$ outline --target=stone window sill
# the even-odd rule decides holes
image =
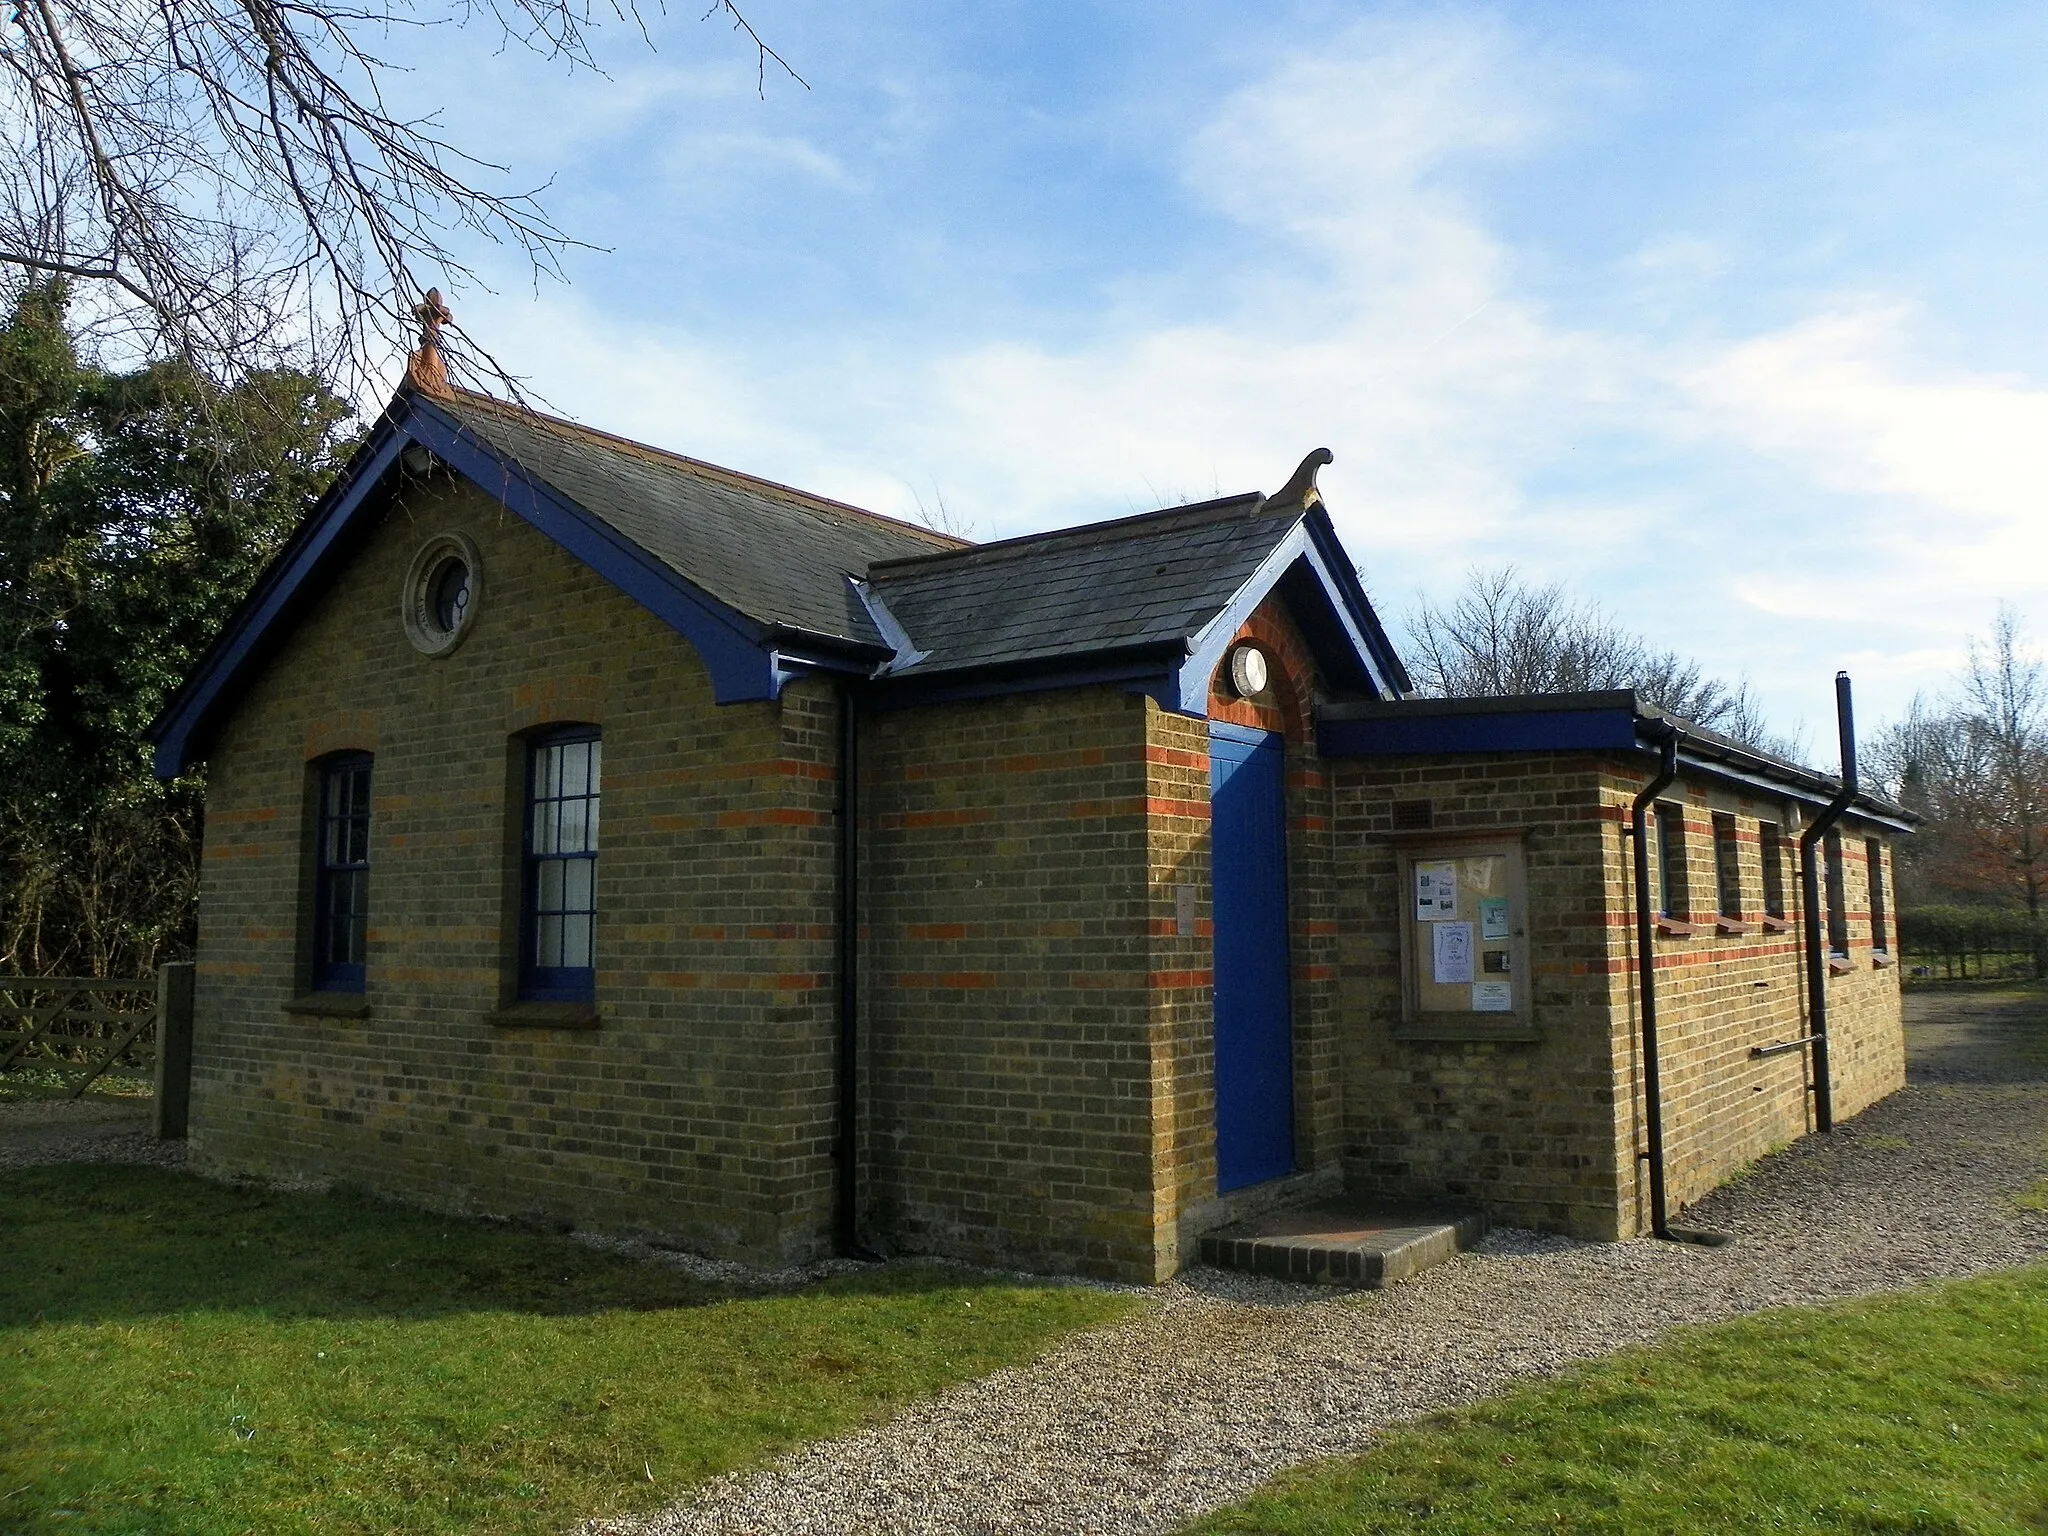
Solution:
[[[1715,927],[1718,934],[1725,936],[1753,934],[1758,931],[1757,924],[1736,918],[1722,917],[1716,919]]]
[[[1701,931],[1701,927],[1683,919],[1660,916],[1656,922],[1656,930],[1659,935],[1670,937],[1693,937]]]
[[[1790,920],[1784,917],[1767,915],[1761,919],[1762,930],[1767,933],[1782,933],[1791,932],[1793,925]]]
[[[1871,957],[1873,966],[1880,969],[1893,967],[1896,963],[1893,956],[1889,952],[1883,951],[1874,951]]]
[[[1534,1026],[1516,1021],[1494,1024],[1447,1019],[1407,1022],[1395,1026],[1392,1033],[1395,1040],[1405,1042],[1474,1042],[1533,1043],[1540,1038]]]
[[[1831,952],[1828,958],[1828,965],[1830,974],[1835,975],[1847,974],[1855,969],[1855,965],[1849,954],[1838,952]]]
[[[488,1022],[496,1027],[568,1030],[597,1030],[600,1026],[600,1016],[594,1004],[580,1003],[520,1002],[494,1010],[488,1017]]]
[[[296,996],[282,1005],[283,1011],[289,1014],[304,1016],[361,1019],[369,1017],[372,1011],[365,995],[354,993],[324,993],[316,992]]]

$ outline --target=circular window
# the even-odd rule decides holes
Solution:
[[[1267,657],[1257,645],[1248,643],[1237,646],[1230,654],[1230,677],[1233,689],[1241,697],[1250,698],[1265,693],[1269,682],[1269,670]]]
[[[407,635],[415,647],[426,655],[441,656],[450,653],[468,633],[479,604],[482,571],[474,545],[464,535],[449,533],[431,539],[416,553],[408,572],[402,600],[402,615]]]
[[[458,557],[451,556],[440,563],[430,581],[432,615],[436,627],[445,633],[451,634],[460,629],[466,614],[470,598],[470,574],[468,564]]]

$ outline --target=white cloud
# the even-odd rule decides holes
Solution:
[[[1057,294],[1062,343],[1023,331],[953,345],[912,321],[888,330],[859,316],[805,338],[679,334],[660,319],[553,294],[537,307],[473,300],[481,328],[558,403],[596,424],[905,516],[937,497],[989,536],[1280,483],[1306,449],[1327,443],[1338,457],[1323,479],[1334,514],[1383,601],[1398,611],[1418,585],[1445,592],[1474,563],[1518,562],[1541,579],[1566,578],[1625,620],[1733,675],[1748,673],[1783,716],[1826,720],[1832,667],[1850,658],[1877,689],[1874,716],[1940,676],[1998,597],[2048,597],[2048,392],[2027,381],[1929,365],[1915,345],[1922,317],[1882,298],[1848,302],[1768,334],[1704,341],[1703,289],[1745,279],[1738,253],[1688,232],[1654,235],[1613,265],[1613,295],[1595,327],[1565,327],[1537,298],[1516,254],[1463,191],[1473,168],[1542,150],[1593,73],[1532,51],[1492,20],[1452,13],[1397,25],[1367,24],[1274,60],[1188,136],[1171,176],[1211,238],[1191,242],[1172,271],[1122,273],[1093,315],[1085,293]],[[731,167],[752,156],[815,186],[851,186],[843,162],[808,138],[708,139],[684,155]]]
[[[663,173],[680,182],[693,185],[709,175],[724,178],[758,178],[779,173],[793,173],[802,178],[840,190],[858,190],[859,184],[839,158],[801,136],[726,131],[714,132],[691,131],[677,136],[661,159]]]
[[[1230,96],[1189,144],[1181,174],[1190,194],[1227,223],[1218,238],[1254,254],[1211,271],[1204,314],[1116,313],[1085,344],[1057,351],[1015,338],[943,358],[932,367],[937,412],[907,446],[944,439],[947,460],[974,464],[974,493],[1005,525],[1040,526],[1150,485],[1194,483],[1236,489],[1277,485],[1305,450],[1325,442],[1339,454],[1328,480],[1337,512],[1371,531],[1367,547],[1463,545],[1481,541],[1519,506],[1518,470],[1550,449],[1528,418],[1572,369],[1598,374],[1577,338],[1555,334],[1510,285],[1511,257],[1440,179],[1457,159],[1524,149],[1541,134],[1541,118],[1502,34],[1488,22],[1460,21],[1358,28],[1333,44],[1302,52]]]
[[[1779,331],[1741,342],[1679,376],[1698,428],[1783,466],[1800,510],[1778,530],[1803,558],[1746,574],[1736,583],[1741,599],[1763,614],[1885,636],[1895,659],[1881,670],[1924,679],[1931,657],[1953,667],[1963,631],[1982,627],[2000,598],[2039,606],[2048,591],[2048,391],[2017,378],[1980,374],[1924,362],[1913,345],[1919,317],[1899,304],[1874,301],[1836,308]]]
[[[1915,366],[1909,342],[1912,314],[1902,306],[1871,303],[1817,316],[1787,329],[1738,344],[1683,380],[1690,394],[1719,428],[1755,451],[1797,463],[1817,481],[1834,489],[1912,506],[1915,516],[1938,512],[1953,529],[1965,523],[1987,531],[2022,521],[2040,524],[2048,478],[2048,392],[2018,380]]]
[[[1505,34],[1489,21],[1457,19],[1395,26],[1372,24],[1286,59],[1227,98],[1186,147],[1179,176],[1230,252],[1190,251],[1169,285],[1178,308],[1149,305],[1142,280],[1122,285],[1139,296],[1097,316],[1079,342],[1055,349],[1024,335],[950,350],[924,336],[872,337],[857,330],[807,339],[799,355],[779,357],[602,322],[582,306],[551,301],[552,319],[527,325],[517,352],[556,397],[592,419],[714,457],[776,451],[760,469],[856,499],[856,486],[896,513],[915,510],[911,487],[932,488],[991,532],[1014,532],[1150,504],[1154,491],[1192,495],[1278,485],[1311,446],[1332,445],[1331,504],[1358,529],[1360,555],[1397,548],[1443,555],[1454,566],[1516,513],[1520,472],[1555,448],[1537,418],[1599,386],[1604,367],[1581,339],[1556,334],[1510,285],[1511,256],[1451,191],[1445,173],[1462,158],[1522,150],[1542,134],[1542,111]],[[791,150],[790,161],[829,179],[833,167]]]

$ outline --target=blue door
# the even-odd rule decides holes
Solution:
[[[1285,865],[1284,750],[1280,735],[1211,722],[1211,741],[1216,1121],[1219,1190],[1226,1191],[1290,1174],[1294,1169],[1289,938]]]

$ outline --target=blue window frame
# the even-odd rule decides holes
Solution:
[[[1887,954],[1891,948],[1885,885],[1884,850],[1882,842],[1877,839],[1868,839],[1865,844],[1868,874],[1871,941],[1873,951]]]
[[[1661,917],[1684,921],[1690,910],[1682,807],[1674,803],[1660,802],[1655,806],[1658,864],[1658,912]]]
[[[573,1002],[594,1000],[595,872],[599,841],[601,739],[596,728],[573,726],[530,739],[524,825],[524,869],[521,931],[521,996],[532,1000]]]
[[[1835,956],[1847,957],[1850,949],[1850,936],[1846,897],[1843,845],[1839,831],[1829,831],[1825,840],[1825,904],[1829,951]]]
[[[311,982],[315,991],[364,992],[372,766],[370,754],[348,753],[328,759],[321,765],[316,855],[315,924]]]

